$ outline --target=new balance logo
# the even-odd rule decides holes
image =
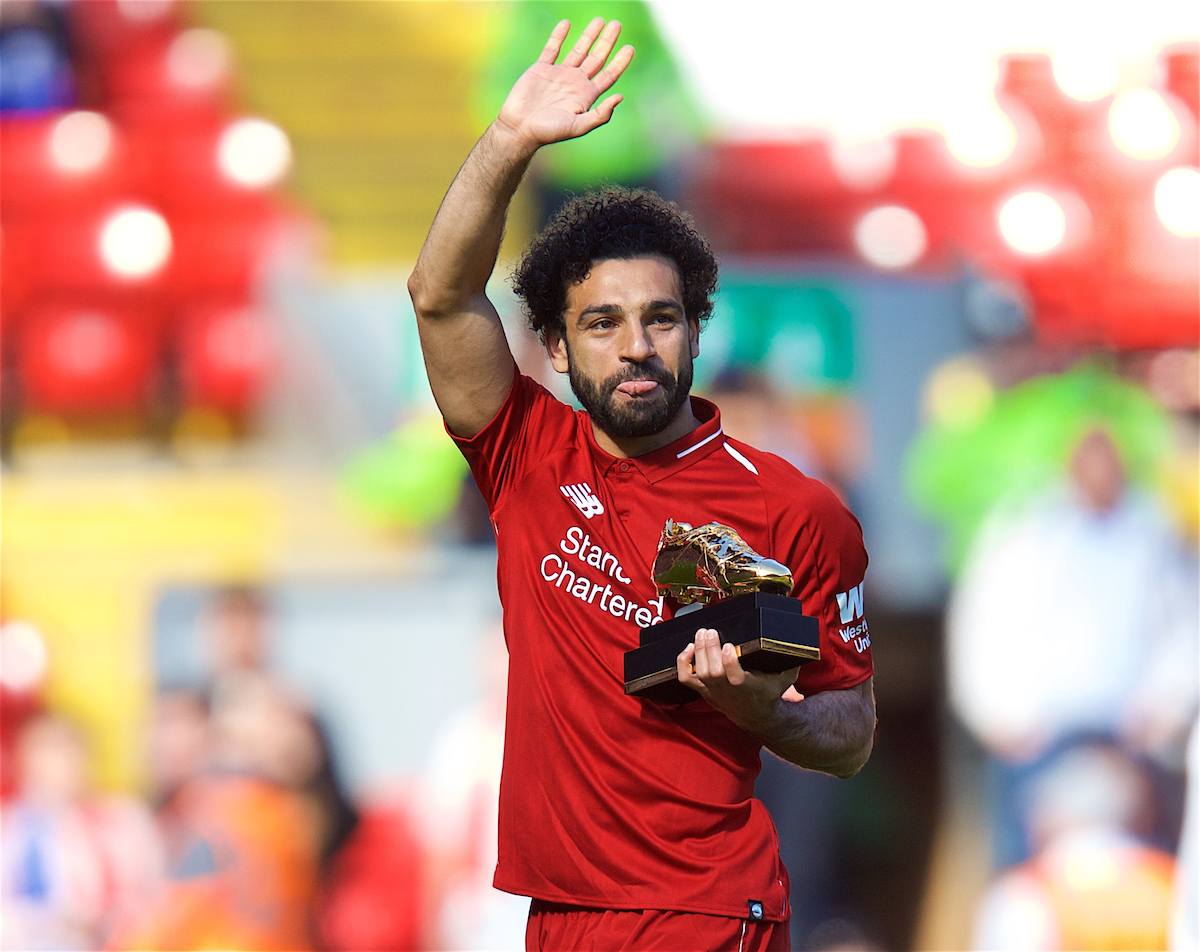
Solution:
[[[864,582],[846,592],[835,594],[840,614],[840,624],[847,624],[862,617],[864,611],[863,592]]]
[[[605,509],[587,482],[559,487],[565,497],[575,505],[586,518],[590,520],[593,516],[603,514]]]

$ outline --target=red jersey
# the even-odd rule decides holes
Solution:
[[[804,695],[858,685],[872,674],[870,642],[862,607],[862,584],[867,560],[858,523],[829,489],[780,459],[724,436],[716,406],[693,396],[692,409],[702,425],[672,444],[637,458],[617,459],[597,446],[588,414],[574,411],[519,373],[498,415],[473,439],[456,439],[490,508],[498,545],[498,583],[510,656],[506,734],[500,800],[497,888],[547,901],[613,909],[658,909],[746,918],[755,902],[766,920],[786,919],[788,887],[774,829],[764,806],[752,797],[761,744],[704,701],[669,706],[623,694],[623,655],[639,644],[639,629],[672,616],[672,604],[657,595],[650,570],[666,518],[698,525],[715,521],[732,527],[758,552],[790,566],[804,611],[820,620],[821,660],[802,666],[796,688]]]

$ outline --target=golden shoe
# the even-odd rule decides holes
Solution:
[[[682,604],[711,602],[751,592],[762,592],[788,595],[795,582],[789,569],[781,563],[758,554],[730,527],[714,522],[693,529],[689,524],[667,520],[661,536],[653,569],[653,576],[660,595],[670,595]]]

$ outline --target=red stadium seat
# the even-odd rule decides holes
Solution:
[[[119,129],[102,113],[80,110],[28,116],[17,115],[6,118],[0,126],[0,151],[4,155],[0,167],[0,211],[6,220],[37,214],[53,214],[112,201],[121,195],[134,193],[138,187],[129,153],[129,144]]]
[[[156,379],[159,348],[144,319],[132,312],[82,306],[48,305],[28,314],[19,331],[17,369],[20,376],[23,408],[27,410],[79,415],[141,410]]]
[[[254,405],[262,393],[275,362],[275,345],[266,316],[252,306],[231,304],[199,307],[187,313],[183,318],[179,343],[179,368],[184,400],[187,405],[240,413]]]
[[[98,301],[142,301],[164,290],[171,267],[174,241],[165,219],[154,208],[135,202],[118,202],[72,214],[62,214],[23,223],[16,229],[25,247],[31,291],[47,294],[91,294]]]

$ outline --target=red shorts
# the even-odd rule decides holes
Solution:
[[[534,899],[531,904],[526,934],[526,952],[611,952],[618,949],[636,952],[790,952],[790,935],[788,923],[659,910],[601,910],[546,902]]]

